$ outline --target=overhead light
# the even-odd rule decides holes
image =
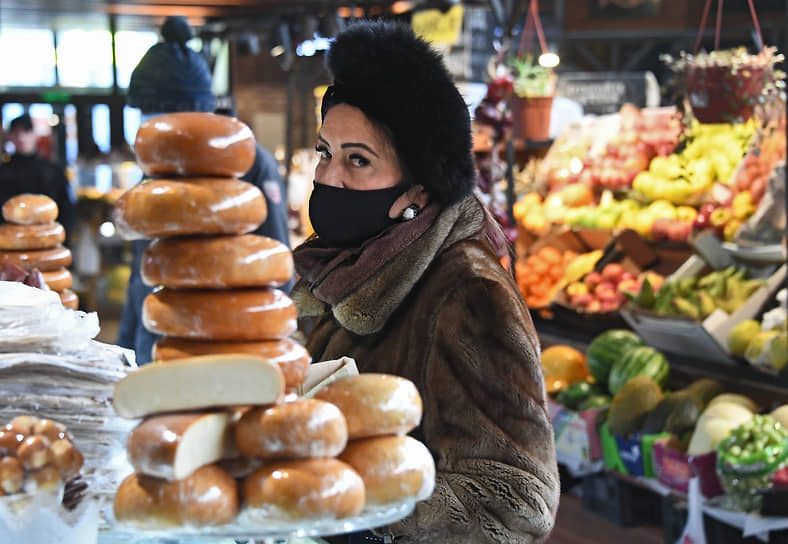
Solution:
[[[276,57],[278,57],[285,54],[285,48],[281,45],[277,45],[273,47],[272,47],[270,51],[271,56]]]
[[[553,68],[557,66],[560,62],[560,57],[556,53],[552,52],[546,52],[548,53],[543,53],[539,56],[538,61],[539,65],[546,68]]]

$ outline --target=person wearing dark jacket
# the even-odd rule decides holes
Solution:
[[[164,41],[152,46],[140,61],[132,74],[127,95],[128,105],[141,109],[144,120],[165,113],[185,111],[215,112],[217,100],[211,91],[211,75],[206,61],[202,56],[188,47],[186,43],[192,36],[192,29],[183,17],[173,16],[166,19],[161,30]],[[151,362],[153,345],[158,336],[144,328],[141,317],[143,301],[153,289],[143,283],[140,272],[143,253],[149,240],[135,240],[132,244],[132,262],[126,301],[120,323],[117,344],[135,351],[138,365]],[[274,157],[257,143],[253,166],[241,179],[260,188],[267,202],[267,220],[253,233],[276,239],[290,247],[285,188]],[[292,282],[280,289],[289,290]]]
[[[329,537],[331,543],[533,543],[545,541],[553,528],[559,499],[559,481],[552,427],[547,408],[539,342],[527,307],[511,275],[501,265],[490,243],[504,235],[476,195],[469,112],[439,54],[401,24],[365,21],[351,25],[337,36],[328,52],[327,63],[334,80],[322,101],[322,124],[317,140],[318,163],[308,210],[316,234],[293,251],[299,280],[291,293],[303,323],[312,323],[306,346],[314,361],[353,357],[360,372],[395,374],[413,381],[424,400],[421,424],[412,434],[431,451],[437,468],[433,496],[416,504],[412,514],[374,534]]]
[[[30,193],[47,195],[57,203],[59,212],[57,220],[63,225],[68,236],[74,226],[76,202],[74,191],[61,167],[41,157],[37,150],[37,137],[33,128],[32,120],[27,113],[10,121],[9,130],[9,138],[16,150],[7,163],[0,165],[0,207],[10,198],[19,194]],[[0,215],[0,223],[4,222]]]

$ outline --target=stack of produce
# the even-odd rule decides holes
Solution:
[[[531,309],[542,308],[548,306],[565,276],[566,268],[579,256],[573,251],[566,251],[562,253],[553,247],[546,246],[522,261],[518,261],[515,265],[517,282],[524,299]]]
[[[421,418],[421,398],[411,382],[395,376],[374,374],[339,379],[318,392],[319,399],[285,395],[285,380],[279,366],[261,357],[235,355],[192,357],[147,365],[117,383],[113,403],[120,417],[145,419],[130,434],[126,449],[135,473],[125,479],[116,493],[114,510],[117,520],[142,527],[223,525],[236,522],[260,527],[271,521],[350,517],[358,514],[369,504],[385,504],[405,499],[420,500],[430,495],[434,485],[434,463],[424,444],[404,435],[417,426]],[[237,518],[243,507],[244,519]]]
[[[0,495],[12,495],[20,493],[34,493],[38,490],[53,490],[76,477],[79,473],[83,463],[83,456],[75,447],[65,426],[52,420],[25,415],[16,417],[0,429]]]
[[[11,198],[4,203],[2,210],[3,217],[7,223],[0,226],[0,263],[18,267],[26,273],[37,276],[40,271],[41,276],[39,281],[58,293],[63,304],[72,309],[78,309],[78,296],[70,290],[72,283],[72,276],[66,267],[71,264],[72,256],[69,249],[61,245],[65,239],[65,231],[62,225],[56,222],[58,211],[57,203],[46,195],[32,194],[22,194]]]
[[[578,175],[578,180],[591,186],[615,190],[628,190],[632,185],[634,178],[641,172],[647,169],[651,160],[656,156],[666,156],[671,154],[677,145],[681,131],[681,123],[675,111],[670,109],[649,112],[645,112],[630,105],[625,105],[620,111],[620,130],[607,144],[601,153],[592,155],[586,158],[582,172]]]
[[[687,143],[680,152],[666,157],[655,157],[651,162],[647,171],[642,172],[635,177],[632,187],[641,197],[649,201],[664,199],[676,204],[699,204],[710,191],[715,182],[727,183],[748,148],[755,129],[755,122],[734,125],[724,124],[713,124],[703,125],[695,122],[685,136]]]
[[[654,290],[650,284],[644,282],[641,289],[632,301],[635,306],[652,311],[658,315],[684,317],[696,320],[703,320],[718,308],[728,313],[733,313],[760,287],[766,283],[764,279],[748,279],[748,271],[746,267],[731,266],[721,270],[717,270],[700,277],[694,276],[664,282],[658,289]]]
[[[289,281],[293,273],[292,255],[287,247],[278,241],[251,234],[266,218],[266,201],[258,188],[237,178],[250,169],[255,155],[255,144],[250,128],[236,119],[208,113],[175,113],[154,118],[142,124],[134,141],[137,160],[149,179],[127,191],[116,203],[113,216],[126,237],[158,238],[146,249],[142,264],[142,280],[150,286],[164,286],[144,299],[142,321],[147,329],[164,336],[154,347],[153,358],[159,360],[213,353],[244,353],[282,359],[292,368],[300,368],[295,380],[302,379],[309,360],[304,350],[286,338],[296,327],[296,310],[290,298],[275,288]]]
[[[663,281],[662,276],[650,271],[644,271],[636,275],[627,271],[618,263],[608,263],[599,271],[595,271],[588,274],[582,280],[569,283],[564,289],[568,303],[579,311],[587,313],[604,313],[616,311],[631,297],[635,296],[642,288],[643,283],[647,281],[654,288],[658,289]]]

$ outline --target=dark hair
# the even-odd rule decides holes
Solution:
[[[327,65],[335,81],[324,96],[321,110],[323,115],[336,104],[344,103],[357,107],[370,119],[389,129],[398,156],[412,176],[413,183],[423,185],[433,201],[447,205],[458,201],[470,194],[475,184],[476,173],[471,150],[470,116],[467,107],[441,57],[429,44],[414,34],[411,28],[403,24],[384,21],[363,21],[353,24],[337,35],[327,54]]]
[[[15,118],[10,122],[9,127],[9,132],[19,129],[28,132],[33,130],[33,124],[32,119],[29,114],[26,113]]]

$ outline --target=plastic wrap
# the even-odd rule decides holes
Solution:
[[[40,543],[49,542],[61,544],[93,544],[97,542],[97,535],[101,517],[99,504],[89,501],[82,501],[72,512],[61,507],[59,494],[41,493],[29,497],[8,496],[0,498],[0,532],[3,542],[24,543]]]
[[[143,304],[142,320],[145,327],[155,333],[177,337],[210,340],[272,340],[285,338],[296,330],[296,310],[293,301],[280,290],[263,288],[216,291],[210,290],[173,290],[165,288],[148,295]]]
[[[200,234],[243,234],[253,231],[266,219],[267,211],[265,200],[259,188],[244,181],[228,178],[191,178],[179,180],[150,180],[134,186],[118,199],[113,209],[112,215],[119,232],[126,239],[146,238]]]
[[[289,282],[293,275],[293,257],[288,247],[276,240],[262,236],[248,234],[239,236],[228,236],[160,239],[153,242],[145,251],[142,262],[141,274],[144,282],[150,286],[162,285],[175,288],[209,288],[218,289],[232,287],[277,287]]]
[[[137,161],[147,176],[161,177],[170,175],[185,176],[228,176],[239,177],[245,174],[252,166],[256,152],[254,136],[250,128],[237,119],[217,114],[198,112],[177,112],[154,117],[142,123],[137,133],[134,146]]]
[[[61,304],[59,295],[53,291],[46,291],[15,282],[0,281],[0,349],[4,353],[31,351],[53,353],[66,353],[78,351],[86,346],[99,332],[98,314],[71,310]]]

